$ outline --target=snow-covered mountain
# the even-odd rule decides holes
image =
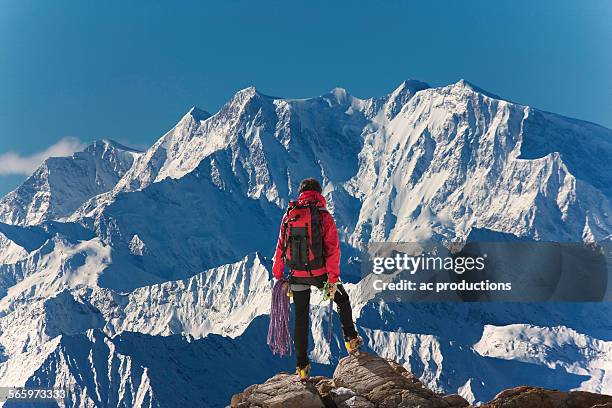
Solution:
[[[249,254],[242,260],[206,271],[184,280],[170,281],[155,285],[140,287],[129,293],[117,293],[103,288],[87,289],[80,296],[97,309],[101,311],[107,324],[106,329],[109,333],[128,331],[157,335],[166,335],[186,333],[196,338],[202,338],[212,333],[234,338],[242,335],[253,319],[269,312],[271,276],[269,270],[271,265],[258,254]]]
[[[69,406],[168,406],[175,389],[186,389],[185,404],[221,406],[229,395],[291,363],[268,356],[263,335],[269,306],[270,260],[284,207],[304,177],[319,177],[341,233],[344,276],[354,269],[349,258],[368,242],[466,238],[473,230],[512,234],[523,239],[581,242],[606,240],[612,235],[612,175],[604,165],[612,160],[612,130],[507,101],[463,81],[436,89],[418,81],[406,81],[385,97],[360,99],[339,88],[319,97],[297,100],[266,96],[252,87],[240,91],[214,115],[194,107],[144,153],[108,141],[98,142],[71,157],[48,159],[24,184],[0,200],[0,385],[46,384],[70,387]],[[609,344],[612,330],[604,317],[612,312],[607,304],[549,305],[497,304],[388,304],[369,292],[365,283],[350,284],[356,319],[372,350],[406,364],[432,389],[460,393],[471,401],[487,400],[500,389],[527,382],[550,387],[579,388],[611,393]],[[324,372],[338,358],[342,339],[324,340],[326,309],[313,300],[313,333],[317,341],[312,356]],[[247,368],[271,367],[250,376],[241,363],[226,363],[232,353],[248,360]],[[174,374],[178,383],[164,384],[164,370]],[[537,345],[529,346],[520,336],[539,338]],[[585,324],[584,315],[599,317],[598,324]],[[204,394],[194,384],[208,386]]]
[[[20,225],[32,225],[39,224],[45,221],[61,219],[70,215],[81,205],[92,197],[111,190],[119,180],[130,168],[140,153],[134,149],[128,148],[114,141],[102,140],[93,143],[81,152],[77,152],[70,157],[52,157],[46,160],[23,184],[0,200],[0,221],[11,224]]]
[[[68,394],[62,405],[73,407],[172,407],[177,406],[209,408],[225,406],[226,402],[223,398],[234,389],[252,381],[260,381],[282,368],[282,361],[271,357],[265,344],[256,340],[266,334],[267,321],[264,317],[254,320],[245,336],[235,340],[213,334],[204,339],[195,340],[178,335],[164,336],[152,336],[139,333],[124,332],[111,337],[96,329],[91,329],[79,334],[61,335],[46,343],[44,351],[31,358],[36,360],[37,366],[32,372],[25,384],[30,387],[53,386],[68,389]],[[241,369],[237,369],[235,360],[239,360]]]

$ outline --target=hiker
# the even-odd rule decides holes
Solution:
[[[346,348],[349,353],[353,353],[363,345],[363,340],[357,333],[352,317],[352,310],[347,292],[339,281],[340,267],[340,248],[337,228],[333,218],[326,208],[326,201],[322,194],[321,184],[315,179],[309,178],[300,182],[298,199],[289,203],[289,207],[283,219],[274,257],[273,274],[277,280],[283,279],[285,264],[291,270],[287,282],[294,301],[295,318],[294,331],[294,341],[296,356],[296,371],[301,380],[308,380],[310,372],[310,365],[308,355],[308,347],[311,285],[323,290],[325,298],[333,299],[337,306],[342,326]]]

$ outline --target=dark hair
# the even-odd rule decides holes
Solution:
[[[298,191],[298,193],[301,193],[305,191],[318,191],[316,192],[322,193],[322,189],[320,184],[319,181],[313,178],[308,178],[303,180],[300,184]]]

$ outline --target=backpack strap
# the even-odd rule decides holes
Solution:
[[[307,204],[311,212],[310,240],[309,239],[308,246],[309,252],[314,253],[311,243],[314,233],[316,227],[320,229],[319,233],[321,241],[323,239],[322,234],[322,227],[323,223],[321,213],[324,212],[328,212],[324,207],[318,206],[316,201],[312,201]],[[311,266],[309,263],[307,266],[309,274],[313,276],[311,272]],[[320,251],[325,251],[322,247]]]
[[[286,263],[287,240],[287,226],[288,222],[284,220],[282,224],[281,238],[282,240],[281,244],[282,252],[282,257],[283,263]]]
[[[282,258],[284,263],[286,263],[287,241],[287,228],[289,221],[288,217],[289,213],[295,206],[295,202],[291,201],[290,201],[284,217],[283,218],[281,236],[282,241],[281,245],[282,251]]]

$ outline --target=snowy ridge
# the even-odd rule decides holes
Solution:
[[[42,364],[24,384],[30,387],[52,384],[56,387],[66,389],[68,394],[64,406],[98,407],[103,406],[158,407],[162,406],[154,402],[154,392],[151,387],[147,368],[130,356],[120,352],[114,342],[98,330],[89,330],[85,333],[69,336],[58,336],[56,348],[49,354]]]
[[[121,191],[141,190],[170,178],[178,180],[203,168],[216,188],[253,199],[262,198],[281,209],[293,194],[300,179],[309,175],[321,178],[341,229],[346,231],[345,241],[354,247],[369,241],[465,237],[472,228],[485,228],[526,237],[567,241],[600,240],[611,231],[610,177],[591,164],[612,157],[611,132],[607,129],[565,118],[491,97],[464,81],[440,88],[404,84],[384,98],[361,100],[338,88],[316,99],[288,100],[264,96],[251,87],[241,91],[216,114],[204,120],[196,120],[189,114],[145,153],[112,192],[91,201],[71,217],[76,221],[85,217],[100,225],[105,210]],[[580,149],[567,149],[579,142]],[[554,138],[560,141],[557,146],[549,141]]]
[[[38,224],[47,220],[61,219],[68,216],[87,200],[99,194],[111,190],[131,166],[134,160],[141,154],[137,151],[113,141],[103,140],[94,142],[83,151],[75,153],[70,157],[53,157],[48,159],[19,187],[0,200],[0,221],[11,224],[22,225],[29,225]]]
[[[388,304],[371,300],[361,313],[357,322],[364,334],[368,347],[382,356],[395,359],[416,375],[431,389],[458,393],[472,403],[482,402],[492,398],[500,390],[521,384],[562,389],[579,389],[608,394],[610,360],[607,354],[610,333],[609,325],[599,328],[597,323],[610,313],[610,305],[600,304],[492,303],[445,304],[425,303],[403,304]],[[564,324],[573,325],[576,329],[568,329]],[[510,322],[527,322],[519,325]]]
[[[515,324],[501,327],[486,325],[481,339],[474,346],[474,350],[481,355],[508,360],[517,360],[546,366],[552,368],[561,367],[568,372],[591,377],[580,385],[582,389],[604,394],[612,394],[612,341],[603,341],[578,332],[565,326],[541,327],[522,324]]]
[[[201,113],[194,118],[193,109],[184,116],[173,129],[164,135],[138,159],[132,169],[119,181],[111,194],[91,200],[72,217],[94,216],[120,192],[139,190],[168,178],[178,179],[198,168],[204,159],[209,158],[213,182],[224,189],[232,187],[252,198],[259,198],[265,191],[265,198],[277,204],[286,203],[303,173],[313,172],[321,176],[326,173],[335,174],[339,170],[336,162],[356,154],[359,148],[359,135],[369,119],[383,109],[393,113],[399,104],[408,99],[418,90],[428,86],[417,81],[406,81],[388,97],[362,100],[348,94],[345,89],[337,88],[329,93],[316,98],[298,100],[275,98],[262,94],[252,87],[240,91],[214,115]],[[219,173],[224,167],[231,170],[231,178]],[[289,165],[289,169],[281,169],[285,165]]]
[[[0,264],[12,264],[23,258],[27,256],[27,252],[24,248],[13,241],[4,234],[0,232]]]
[[[206,408],[225,406],[226,395],[237,387],[245,387],[253,381],[262,380],[282,368],[281,360],[271,357],[264,343],[255,341],[265,335],[267,320],[260,317],[253,322],[245,335],[235,340],[215,335],[197,341],[180,335],[164,336],[150,336],[145,334],[125,332],[110,337],[99,330],[89,330],[80,334],[59,336],[47,345],[50,351],[38,358],[42,363],[24,383],[31,387],[50,385],[68,389],[68,397],[63,405],[89,407],[112,406],[143,407],[194,406]],[[240,359],[243,370],[237,370],[231,359]]]
[[[0,318],[0,344],[2,351],[2,359],[10,360],[35,353],[45,348],[46,343],[63,334],[76,334],[84,332],[91,328],[102,328],[105,324],[102,314],[88,303],[73,295],[66,289],[55,296],[45,300],[38,300],[20,305],[10,312],[4,313]]]
[[[106,244],[129,251],[132,238],[137,235],[150,251],[140,261],[146,270],[163,280],[184,278],[205,269],[236,261],[249,252],[269,253],[274,243],[279,216],[302,178],[313,175],[324,180],[324,191],[341,232],[344,254],[348,256],[368,241],[465,238],[473,228],[504,232],[527,238],[565,241],[598,240],[611,234],[610,199],[602,173],[578,164],[577,153],[542,142],[554,137],[574,140],[582,136],[581,155],[605,157],[612,154],[610,130],[545,113],[487,96],[465,81],[445,87],[418,89],[404,84],[385,98],[361,100],[338,88],[321,97],[302,100],[287,100],[265,96],[251,87],[240,92],[214,116],[194,116],[190,113],[143,155],[112,192],[96,197],[75,212],[70,219],[96,231]],[[236,230],[248,236],[234,241]],[[118,282],[102,284],[117,288]],[[398,101],[406,102],[397,110]]]
[[[427,89],[416,94],[393,120],[380,122],[376,131],[367,135],[360,156],[360,167],[356,176],[348,183],[347,190],[363,200],[355,231],[350,240],[354,245],[362,241],[406,241],[442,237],[466,237],[472,227],[512,233],[518,236],[565,241],[581,241],[587,223],[596,240],[601,239],[610,228],[610,194],[605,189],[597,190],[587,180],[600,177],[595,169],[588,171],[588,178],[576,179],[586,171],[575,167],[574,153],[564,151],[560,153],[548,142],[550,150],[539,148],[537,153],[531,151],[531,145],[538,145],[558,134],[574,139],[579,138],[574,122],[556,116],[554,120],[527,107],[492,98],[476,91],[470,84],[462,81],[448,87]],[[606,156],[612,154],[611,132],[607,129],[590,127],[586,133],[595,144],[581,143],[584,153],[594,157],[600,147]],[[534,128],[533,120],[538,120],[538,132],[526,132],[525,128]],[[545,128],[547,133],[542,135],[541,128]]]
[[[90,328],[99,328],[110,334],[128,331],[154,335],[188,334],[193,338],[200,338],[212,333],[233,337],[240,336],[257,316],[269,313],[271,280],[270,265],[257,254],[250,254],[239,262],[222,266],[196,275],[189,279],[142,287],[128,293],[122,293],[81,283],[59,285],[67,288],[54,295],[37,292],[24,294],[28,296],[15,299],[5,308],[0,316],[0,345],[5,359],[14,357],[21,353],[33,350],[60,334],[78,334]],[[38,285],[39,292],[45,289],[55,294],[46,282]]]
[[[241,335],[255,317],[269,313],[270,302],[271,274],[265,265],[265,261],[257,254],[251,254],[239,262],[222,266],[196,275],[186,280],[168,282],[139,288],[127,294],[118,294],[101,288],[81,295],[102,312],[107,322],[106,331],[113,333],[129,331],[155,335],[166,335],[186,333],[195,338],[204,337],[211,333],[224,335],[233,338]]]
[[[112,263],[111,249],[96,238],[87,241],[71,242],[61,236],[57,235],[48,240],[39,248],[29,253],[27,257],[13,264],[6,264],[0,265],[0,274],[1,280],[0,292],[4,296],[0,301],[0,310],[10,310],[20,303],[26,303],[41,299],[47,299],[62,291],[66,288],[73,288],[83,286],[96,286],[99,276]]]

